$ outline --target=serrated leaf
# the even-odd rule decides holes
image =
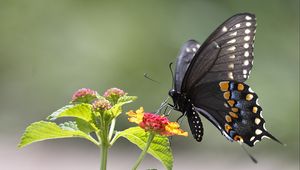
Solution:
[[[163,136],[157,135],[156,135],[153,140],[148,150],[148,153],[157,159],[164,165],[166,169],[171,170],[173,166],[173,157],[168,138]],[[116,138],[115,140],[120,137],[123,137],[127,139],[132,143],[136,145],[141,149],[143,150],[146,145],[148,137],[148,133],[145,132],[145,130],[139,127],[132,127],[118,133]]]
[[[60,109],[54,112],[49,116],[46,118],[49,120],[54,120],[58,118],[65,117],[74,117],[79,118],[88,122],[92,121],[92,106],[89,104],[82,103],[82,104],[71,105],[67,105]]]
[[[79,130],[71,128],[74,127],[74,124],[70,126],[67,126],[67,124],[60,125],[65,127],[63,127],[63,128],[52,122],[40,121],[41,122],[37,122],[33,123],[26,128],[25,132],[21,138],[21,140],[18,146],[20,148],[21,148],[34,142],[43,141],[43,140],[61,138],[66,138],[75,137],[84,138],[94,143],[94,144],[98,145],[98,142],[90,136],[83,132]]]

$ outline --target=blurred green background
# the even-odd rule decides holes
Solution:
[[[175,155],[174,169],[284,169],[299,169],[299,0],[278,0],[268,1],[254,0],[236,1],[232,0],[164,1],[160,0],[144,1],[133,0],[129,1],[37,0],[20,1],[16,0],[0,0],[0,158],[0,169],[44,170],[53,169],[98,169],[98,150],[93,145],[80,139],[68,139],[49,141],[35,144],[18,151],[16,146],[26,126],[33,122],[44,118],[52,112],[69,102],[73,92],[79,88],[86,87],[97,90],[101,93],[110,87],[118,87],[139,98],[135,103],[127,106],[126,110],[144,106],[147,111],[154,111],[167,95],[168,91],[171,87],[171,76],[167,65],[175,60],[180,47],[187,39],[195,39],[201,42],[224,20],[238,12],[251,12],[256,14],[258,23],[255,47],[255,62],[251,77],[247,82],[260,95],[260,103],[263,107],[268,130],[288,145],[283,147],[270,140],[264,140],[249,150],[259,161],[259,165],[254,165],[238,145],[228,142],[209,122],[204,120],[205,135],[201,143],[195,142],[192,138],[174,137],[171,144]],[[120,140],[112,149],[109,159],[109,169],[130,169],[140,150],[125,140]],[[148,156],[141,168],[162,168],[159,162]],[[117,128],[121,130],[134,125],[127,122],[126,115],[121,115]],[[142,76],[147,73],[161,84],[153,83]],[[181,114],[173,111],[170,119],[175,120]],[[183,128],[188,130],[187,121],[183,120]]]

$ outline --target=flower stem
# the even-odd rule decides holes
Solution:
[[[107,160],[108,154],[108,150],[110,146],[108,138],[108,125],[106,124],[104,124],[102,129],[103,129],[99,134],[99,135],[101,139],[101,166],[100,170],[106,170]]]
[[[153,139],[154,139],[155,135],[154,133],[150,133],[148,137],[148,139],[145,147],[141,153],[133,168],[132,169],[132,170],[136,170],[144,158],[145,154],[146,156],[147,151],[149,148],[151,144]]]
[[[106,170],[107,159],[108,153],[108,146],[105,144],[100,145],[102,146],[101,149],[101,169],[99,170]]]
[[[111,123],[109,131],[108,140],[110,141],[112,137],[114,131],[116,120],[115,118],[114,118]]]

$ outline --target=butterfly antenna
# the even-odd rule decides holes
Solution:
[[[154,82],[158,84],[161,84],[159,82],[153,79],[146,73],[144,73],[144,77],[149,80]]]
[[[240,143],[240,144],[242,148],[247,154],[253,162],[257,164],[258,162],[248,151],[247,149],[246,151],[246,149],[242,143]]]
[[[173,62],[170,62],[169,64],[169,68],[171,73],[172,79],[172,87],[174,90],[174,80],[175,80],[173,72],[172,67]]]

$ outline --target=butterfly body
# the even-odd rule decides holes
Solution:
[[[280,142],[268,132],[265,127],[265,122],[261,115],[262,109],[258,103],[258,97],[254,91],[244,82],[248,79],[253,63],[253,51],[256,28],[256,19],[254,15],[249,13],[243,13],[237,14],[228,19],[215,30],[201,46],[196,40],[188,40],[182,47],[176,62],[174,77],[174,86],[169,92],[174,104],[174,109],[179,111],[187,116],[189,125],[194,138],[200,142],[203,135],[203,126],[199,114],[207,118],[213,125],[217,127],[224,136],[231,141],[235,141],[253,146],[264,137],[268,137]]]

